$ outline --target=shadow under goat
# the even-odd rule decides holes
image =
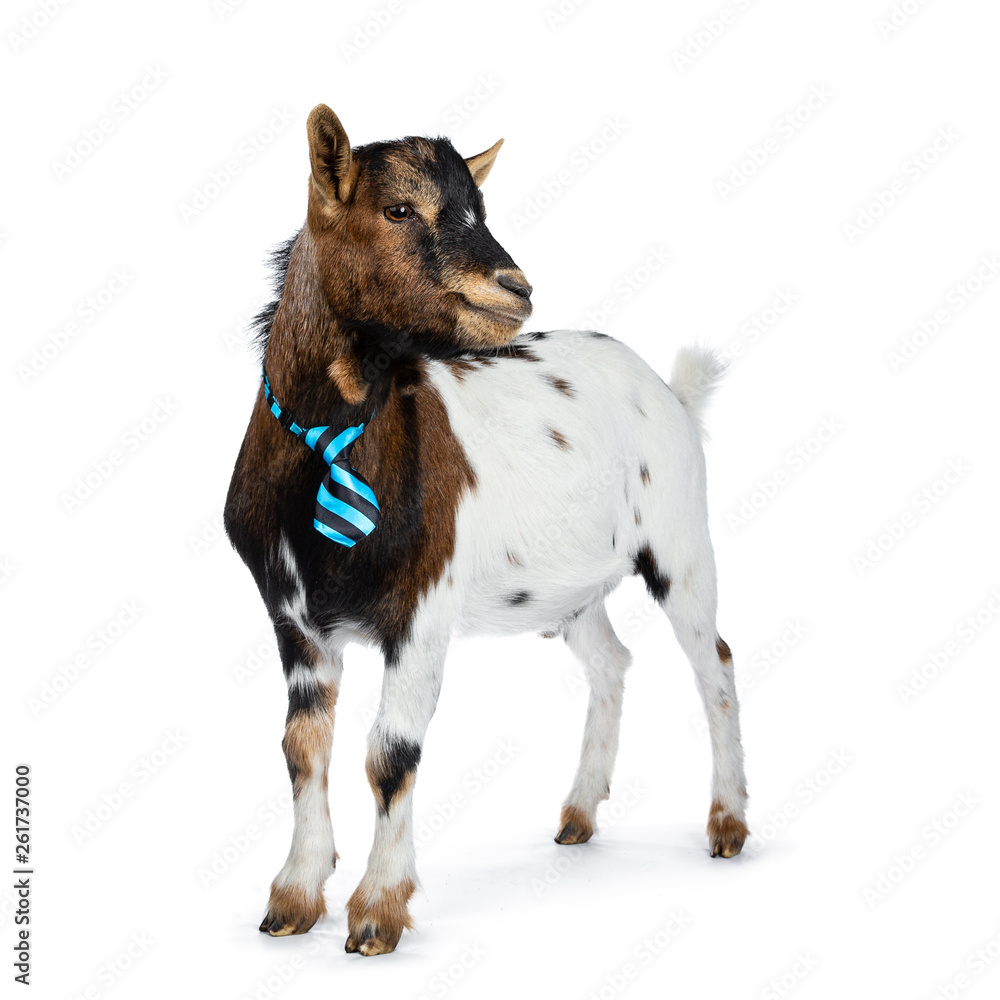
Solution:
[[[486,227],[481,187],[502,144],[464,160],[447,139],[413,137],[352,148],[333,111],[321,104],[308,117],[311,168],[306,224],[277,254],[279,298],[257,318],[265,371],[234,472],[225,508],[226,531],[256,581],[275,628],[289,699],[283,747],[294,792],[294,834],[288,859],[274,880],[261,930],[276,936],[306,932],[325,913],[324,886],[337,860],[327,800],[327,778],[344,647],[353,640],[379,646],[386,660],[380,706],[369,737],[366,769],[377,807],[374,840],[365,875],[348,902],[348,952],[390,953],[411,923],[407,905],[416,883],[411,797],[423,740],[439,695],[446,650],[452,634],[558,633],[582,662],[591,687],[579,768],[561,811],[556,841],[576,845],[592,837],[598,803],[607,797],[618,743],[624,675],[631,658],[613,631],[603,602],[625,576],[639,574],[668,618],[694,670],[710,727],[713,767],[708,833],[713,856],[734,857],[744,844],[746,794],[735,685],[729,648],[716,632],[716,573],[708,526],[700,415],[722,367],[707,350],[681,349],[669,388],[630,348],[594,332],[517,333],[531,312],[529,282]]]

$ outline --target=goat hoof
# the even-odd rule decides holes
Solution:
[[[713,803],[710,813],[707,831],[711,847],[711,857],[731,858],[739,854],[749,833],[748,829],[743,821],[728,813],[723,813],[721,804]]]
[[[573,806],[563,806],[560,818],[560,828],[555,838],[556,842],[562,845],[582,844],[590,840],[594,832],[593,825],[585,813]]]
[[[348,903],[348,937],[344,947],[347,952],[370,956],[389,953],[394,950],[400,939],[403,930],[412,928],[412,921],[408,912],[408,902],[416,888],[413,880],[408,878],[391,887],[373,890],[366,878],[356,889]]]
[[[292,918],[282,915],[274,915],[268,910],[259,927],[260,931],[265,932],[274,937],[286,936],[307,933],[315,923],[317,919]]]
[[[395,949],[400,935],[389,936],[378,927],[370,925],[364,925],[357,935],[350,933],[345,944],[345,951],[349,953],[358,953],[364,956],[372,956],[391,953]]]
[[[310,898],[302,889],[292,886],[272,887],[268,909],[258,929],[275,937],[307,933],[326,911],[322,890],[316,897]]]

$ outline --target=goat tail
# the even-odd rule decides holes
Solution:
[[[702,347],[683,347],[677,352],[669,387],[686,410],[700,437],[704,440],[708,437],[701,419],[710,395],[716,388],[726,369],[726,363],[710,349]]]

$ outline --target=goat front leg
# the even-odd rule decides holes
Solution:
[[[341,654],[326,659],[297,629],[277,632],[278,645],[288,689],[289,706],[282,745],[293,789],[294,833],[286,863],[272,882],[268,908],[259,929],[275,936],[306,933],[326,911],[323,888],[336,863],[333,832],[328,807],[328,769],[332,744],[335,705],[343,669]]]
[[[412,822],[412,793],[423,740],[438,699],[447,641],[441,638],[428,642],[409,642],[385,668],[379,711],[369,736],[366,772],[377,804],[374,840],[365,875],[348,902],[348,935],[345,950],[368,956],[393,952],[404,929],[412,926],[407,904],[416,887],[415,855]]]

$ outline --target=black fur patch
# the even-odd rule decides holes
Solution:
[[[531,599],[531,594],[527,591],[522,590],[508,595],[505,598],[506,603],[511,606],[519,606],[527,602]]]
[[[492,351],[486,352],[488,356],[517,359],[540,363],[541,359],[529,346],[519,343],[515,340],[503,346],[493,349]]]
[[[408,773],[416,770],[421,757],[421,746],[415,742],[406,739],[396,738],[388,741],[383,752],[384,771],[378,781],[378,786],[382,802],[382,811],[387,813],[393,798],[398,791]]]
[[[270,333],[285,282],[293,248],[300,233],[295,235],[278,245],[270,254],[268,262],[272,272],[272,289],[276,297],[263,307],[253,319],[250,326],[253,345],[261,360],[264,358]]]
[[[288,690],[288,709],[286,719],[286,724],[294,715],[314,710],[320,702],[319,693],[317,686],[311,686],[304,688],[296,684]]]
[[[644,545],[635,556],[633,562],[634,572],[642,577],[651,596],[658,602],[665,600],[669,593],[670,583],[669,578],[665,575],[660,573],[653,555],[648,545]]]

